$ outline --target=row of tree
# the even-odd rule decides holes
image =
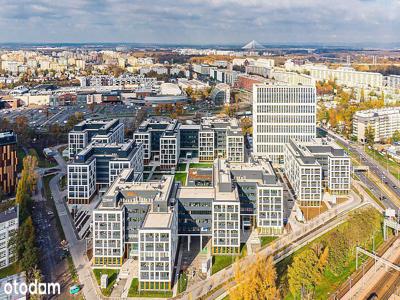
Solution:
[[[317,297],[325,297],[329,295],[315,295],[316,289],[321,282],[327,279],[326,275],[337,278],[342,278],[344,273],[348,272],[351,263],[355,258],[355,247],[359,245],[365,248],[372,244],[372,239],[381,228],[381,214],[373,208],[367,207],[356,211],[350,214],[346,222],[294,255],[290,263],[286,264],[287,259],[281,262],[279,276],[274,264],[272,257],[265,258],[257,257],[255,262],[244,270],[238,263],[235,267],[235,287],[230,290],[229,299],[234,300],[282,299],[286,297],[289,291],[294,298],[302,298],[313,299]]]
[[[23,159],[23,168],[20,179],[18,183],[16,195],[16,202],[19,206],[19,228],[15,235],[11,238],[10,243],[16,255],[18,265],[20,270],[22,270],[26,272],[28,282],[32,282],[35,280],[41,281],[41,274],[38,268],[39,252],[35,242],[36,238],[35,229],[32,220],[32,195],[36,189],[37,177],[36,168],[38,163],[36,157],[28,155]]]
[[[371,243],[374,236],[381,228],[381,216],[379,212],[373,208],[364,208],[353,213],[349,216],[348,221],[326,235],[318,241],[311,244],[309,248],[295,255],[292,262],[287,271],[287,278],[289,290],[293,296],[309,297],[313,299],[316,288],[324,278],[325,274],[329,273],[337,278],[343,274],[355,257],[355,247],[359,245],[366,247]]]

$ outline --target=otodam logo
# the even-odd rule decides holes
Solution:
[[[60,283],[40,283],[36,280],[28,284],[15,281],[11,282],[7,282],[4,286],[4,293],[7,295],[25,295],[28,293],[31,295],[60,295]]]

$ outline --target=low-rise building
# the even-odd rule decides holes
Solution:
[[[351,161],[344,150],[333,141],[326,138],[316,138],[308,142],[302,142],[292,138],[289,143],[285,145],[284,156],[284,167],[285,173],[295,193],[298,203],[303,206],[320,206],[325,191],[330,195],[332,200],[348,195],[351,189]]]

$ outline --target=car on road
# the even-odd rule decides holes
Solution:
[[[71,286],[69,291],[71,295],[73,295],[79,293],[80,289],[81,288],[77,285],[72,285],[74,286]]]

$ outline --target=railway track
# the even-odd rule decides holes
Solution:
[[[382,278],[371,290],[371,294],[376,294],[379,300],[385,300],[389,299],[392,294],[393,294],[400,283],[400,273],[397,271],[393,270],[389,270]],[[398,256],[395,261],[394,263],[398,265],[400,262],[400,256]]]
[[[365,274],[366,273],[372,268],[374,264],[374,260],[370,257],[364,264],[364,272],[363,272],[361,267],[359,267],[357,271],[352,274],[351,279],[351,286],[354,286],[358,281],[362,279],[363,275],[363,273]],[[349,292],[350,288],[350,280],[346,280],[329,299],[331,300],[344,298],[343,297]],[[397,236],[393,236],[388,240],[378,249],[377,254],[378,256],[382,256],[393,244],[398,237]]]

